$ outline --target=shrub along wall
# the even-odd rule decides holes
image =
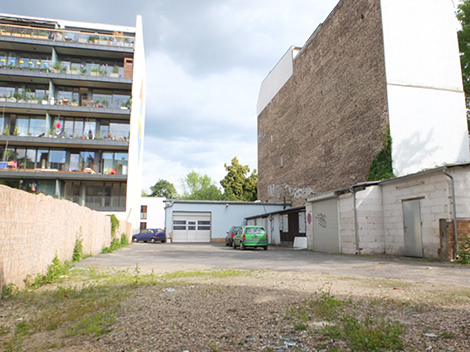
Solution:
[[[11,283],[20,288],[24,287],[24,279],[29,275],[33,277],[40,273],[44,273],[56,255],[60,261],[71,261],[76,240],[82,239],[84,253],[93,255],[101,252],[104,247],[109,247],[112,240],[110,218],[104,214],[65,200],[58,200],[42,194],[32,194],[0,185],[0,286]],[[117,238],[128,229],[127,222],[121,222],[120,227],[116,232]]]

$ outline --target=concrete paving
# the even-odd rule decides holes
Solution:
[[[465,266],[458,264],[431,262],[406,258],[374,257],[329,254],[281,247],[270,247],[266,252],[262,248],[242,250],[227,247],[222,243],[199,244],[167,243],[134,243],[110,254],[101,254],[82,260],[77,266],[86,267],[126,269],[132,270],[138,265],[141,274],[153,272],[157,274],[167,272],[197,270],[223,270],[227,269],[288,271],[297,272],[306,272],[362,278],[377,278],[403,280],[441,285],[452,284],[465,286],[470,288],[470,266]]]

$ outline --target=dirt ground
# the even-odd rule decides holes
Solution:
[[[121,269],[135,266],[134,260],[154,257],[155,261],[142,267],[142,274],[147,274],[150,270],[157,276],[175,270],[227,270],[224,263],[250,262],[250,270],[242,265],[238,270],[248,270],[241,274],[224,276],[200,275],[168,279],[157,285],[143,285],[133,289],[131,296],[120,303],[120,310],[110,332],[99,337],[84,335],[77,337],[38,335],[25,344],[25,350],[33,350],[50,338],[58,341],[50,351],[180,351],[276,351],[280,350],[301,351],[356,351],[344,339],[325,336],[320,330],[332,322],[309,315],[304,329],[295,328],[296,318],[289,312],[327,295],[343,302],[344,311],[340,314],[354,314],[363,323],[371,316],[376,322],[382,319],[400,322],[405,328],[402,335],[404,342],[403,348],[389,350],[422,351],[470,351],[470,277],[468,268],[438,263],[410,262],[398,259],[384,259],[323,255],[293,251],[275,250],[268,257],[264,251],[228,251],[220,246],[209,248],[212,254],[210,259],[206,257],[208,247],[182,246],[152,246],[143,244],[130,246],[123,251],[87,259],[78,264],[83,268],[92,262],[97,271],[116,270],[107,263],[133,257],[117,266]],[[280,265],[279,261],[291,255],[294,262],[301,256],[305,264],[292,271],[290,265]],[[158,262],[174,251],[173,262],[166,260],[166,267]],[[0,313],[0,327],[6,321]],[[438,280],[443,271],[448,276]],[[276,261],[279,268],[269,264]],[[410,280],[410,272],[417,276]],[[377,270],[385,270],[380,276]]]

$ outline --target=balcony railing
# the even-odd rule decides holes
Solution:
[[[126,203],[126,196],[86,196],[84,200],[85,200],[84,205],[94,210],[119,209],[125,209]],[[82,205],[82,198],[79,196],[66,196],[62,198],[73,202],[77,204]]]
[[[7,69],[24,71],[26,70],[36,72],[43,74],[53,73],[57,73],[82,76],[132,79],[132,71],[124,69],[124,67],[116,66],[111,67],[107,65],[91,64],[81,64],[57,61],[37,59],[32,59],[18,60],[0,56],[0,68]]]
[[[16,94],[12,96],[5,97],[0,94],[0,105],[6,105],[3,103],[18,103],[50,105],[58,105],[78,107],[106,108],[117,109],[122,109],[126,110],[130,109],[131,105],[130,99],[116,99],[116,101],[110,103],[108,99],[102,97],[101,99],[91,100],[83,99],[80,106],[75,99],[71,101],[67,98],[60,98],[58,99],[54,98],[38,97],[33,93],[28,93],[23,96]]]
[[[55,29],[47,29],[28,26],[15,26],[4,24],[0,26],[0,35],[30,38],[42,40],[46,40],[60,42],[72,42],[96,45],[109,46],[134,47],[134,42],[135,38],[132,36],[126,36],[119,32],[115,32],[111,35],[107,34],[76,31]]]

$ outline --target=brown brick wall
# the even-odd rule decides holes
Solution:
[[[383,137],[388,124],[384,54],[379,0],[342,0],[326,20],[313,39],[308,41],[294,62],[294,74],[258,117],[258,198],[264,201],[292,201],[294,206],[303,204],[305,199],[314,192],[319,193],[356,183],[366,181],[370,163],[383,146]]]
[[[459,252],[465,250],[464,243],[466,240],[470,239],[470,219],[457,219],[457,228],[459,248]],[[448,247],[449,249],[449,259],[455,259],[455,238],[453,221],[449,221],[447,224]]]
[[[29,275],[33,277],[40,273],[44,273],[56,255],[62,262],[72,260],[73,251],[76,239],[82,237],[84,254],[98,254],[105,247],[109,247],[112,240],[110,218],[104,214],[65,200],[59,200],[40,194],[32,194],[19,190],[0,185],[0,287],[5,284],[13,283],[21,289],[24,285],[24,279]],[[120,237],[125,232],[130,241],[131,224],[121,220],[116,236]]]

